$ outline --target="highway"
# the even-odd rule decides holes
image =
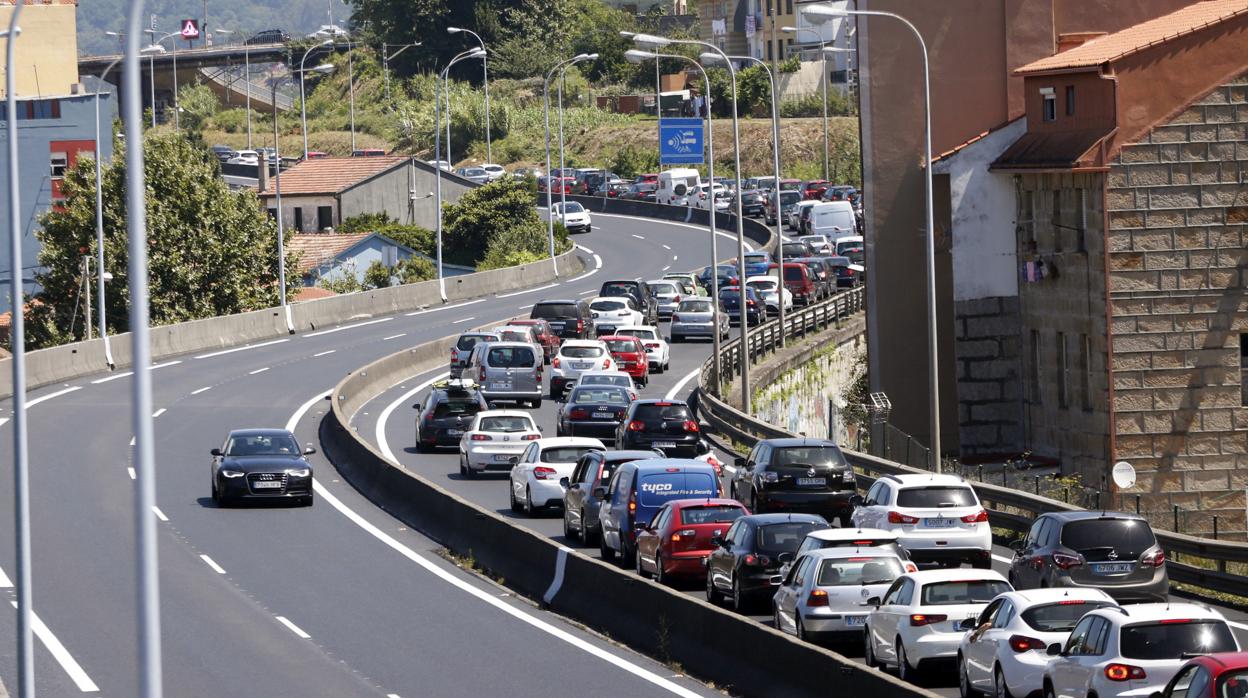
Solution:
[[[258,507],[216,509],[209,498],[209,453],[231,428],[292,426],[301,441],[314,443],[326,393],[344,374],[386,354],[498,318],[516,315],[541,298],[589,297],[603,280],[701,266],[709,260],[706,230],[695,226],[595,215],[596,231],[576,238],[592,258],[590,270],[551,286],[390,317],[381,317],[267,342],[163,360],[153,368],[163,640],[164,685],[170,696],[372,695],[399,696],[504,693],[515,695],[583,695],[586,676],[593,676],[594,695],[714,695],[715,690],[548,613],[441,558],[437,544],[409,529],[359,496],[319,454],[312,457],[317,475],[317,502],[312,508]],[[129,372],[121,371],[32,390],[29,411],[34,598],[37,616],[36,682],[43,695],[137,695],[136,586]],[[0,672],[11,682],[15,674],[15,613],[6,615],[0,633]],[[11,432],[0,432],[0,499],[11,522]],[[0,587],[13,598],[13,537],[0,538]]]

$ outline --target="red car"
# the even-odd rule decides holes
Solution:
[[[547,320],[543,319],[523,319],[507,322],[511,325],[522,326],[533,326],[544,351],[544,363],[549,364],[561,345],[561,338],[553,332]]]
[[[643,343],[638,337],[619,335],[610,335],[597,338],[606,344],[619,369],[629,374],[638,387],[643,387],[648,383],[649,373],[649,360]]]
[[[636,570],[643,578],[652,575],[662,584],[670,578],[700,578],[706,574],[705,560],[715,548],[712,539],[723,535],[735,520],[750,513],[739,501],[725,498],[671,500],[657,512],[649,526],[637,532],[635,562]]]
[[[805,183],[802,188],[802,195],[804,200],[820,200],[831,182],[823,180],[812,180]]]
[[[639,174],[634,181],[634,183],[657,184],[659,175],[656,173]]]
[[[1228,652],[1193,657],[1184,664],[1161,692],[1151,694],[1163,698],[1244,698],[1248,697],[1248,652]]]

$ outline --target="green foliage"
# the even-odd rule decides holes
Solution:
[[[193,132],[199,132],[218,111],[219,105],[217,97],[208,86],[197,81],[193,84],[181,86],[178,93],[178,105],[181,110],[180,121],[182,127]]]
[[[628,144],[616,151],[615,157],[610,166],[616,174],[625,179],[633,178],[640,174],[657,171],[659,166],[657,153],[651,148],[642,148],[632,144]]]
[[[795,73],[799,71],[801,66],[800,56],[794,55],[778,64],[777,67],[779,73]]]
[[[276,225],[261,208],[253,191],[231,192],[220,177],[217,161],[204,149],[175,134],[148,135],[145,139],[145,160],[151,324],[161,325],[270,307],[278,303]],[[94,161],[81,157],[63,180],[64,206],[46,213],[35,233],[42,247],[38,260],[45,269],[35,277],[40,287],[27,328],[28,348],[39,348],[82,338],[82,322],[74,323],[74,308],[79,299],[81,257],[95,251],[95,212]],[[107,298],[107,311],[114,333],[128,331],[128,259],[125,205],[124,145],[118,140],[114,160],[103,169],[104,250],[107,270],[113,274]],[[295,259],[286,259],[289,291],[298,277]]]
[[[365,289],[385,288],[391,286],[391,269],[380,261],[373,261],[365,271],[362,282]]]
[[[821,91],[799,97],[781,100],[779,109],[781,117],[785,118],[800,117],[814,117],[823,115],[823,96]],[[844,97],[839,89],[833,88],[828,91],[828,116],[844,116],[849,113],[850,105],[849,101]]]
[[[378,213],[365,213],[345,218],[337,231],[344,234],[350,234],[362,232],[375,232],[380,228],[398,223],[385,212]]]
[[[435,250],[434,232],[420,226],[398,223],[385,212],[360,214],[344,219],[338,231],[342,233],[350,233],[371,232],[380,234],[416,251],[428,255],[434,254]]]
[[[414,256],[405,260],[401,260],[395,268],[394,272],[402,285],[436,278],[436,267],[433,261],[419,256]]]
[[[502,178],[464,194],[457,203],[445,205],[443,223],[444,258],[448,263],[475,266],[492,253],[494,261],[517,250],[530,250],[539,249],[534,241],[546,242],[546,227],[533,206],[534,200],[526,185],[511,178]],[[495,242],[504,239],[511,249],[496,247]]]

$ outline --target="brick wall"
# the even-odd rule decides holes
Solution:
[[[1113,323],[1113,366],[1116,457],[1133,463],[1139,473],[1138,485],[1127,494],[1143,494],[1143,509],[1168,512],[1174,504],[1186,510],[1181,527],[1188,532],[1209,531],[1213,515],[1219,515],[1221,531],[1244,532],[1244,491],[1248,484],[1248,409],[1244,405],[1241,365],[1241,339],[1248,330],[1248,254],[1244,232],[1248,219],[1248,73],[1212,92],[1138,143],[1125,146],[1107,176],[1108,239]]]
[[[996,455],[1011,455],[1023,451],[1021,385],[1022,375],[1019,306],[1018,297],[994,297],[955,302],[955,347],[957,366],[959,406],[959,433],[960,451],[963,456]]]

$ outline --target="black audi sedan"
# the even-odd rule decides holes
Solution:
[[[313,469],[305,456],[316,452],[311,446],[301,449],[295,437],[290,431],[278,429],[247,429],[230,431],[222,447],[211,449],[212,499],[220,507],[242,499],[292,499],[309,507],[313,502]]]
[[[593,385],[574,388],[560,407],[557,417],[557,436],[574,436],[593,437],[605,440],[614,440],[617,429],[634,396],[626,388],[610,385]]]
[[[753,514],[738,518],[723,536],[712,539],[715,548],[707,559],[706,595],[709,603],[718,604],[728,597],[735,611],[745,612],[759,602],[771,598],[780,583],[780,567],[791,560],[808,533],[830,527],[823,517],[813,514],[796,513],[792,514]]]

